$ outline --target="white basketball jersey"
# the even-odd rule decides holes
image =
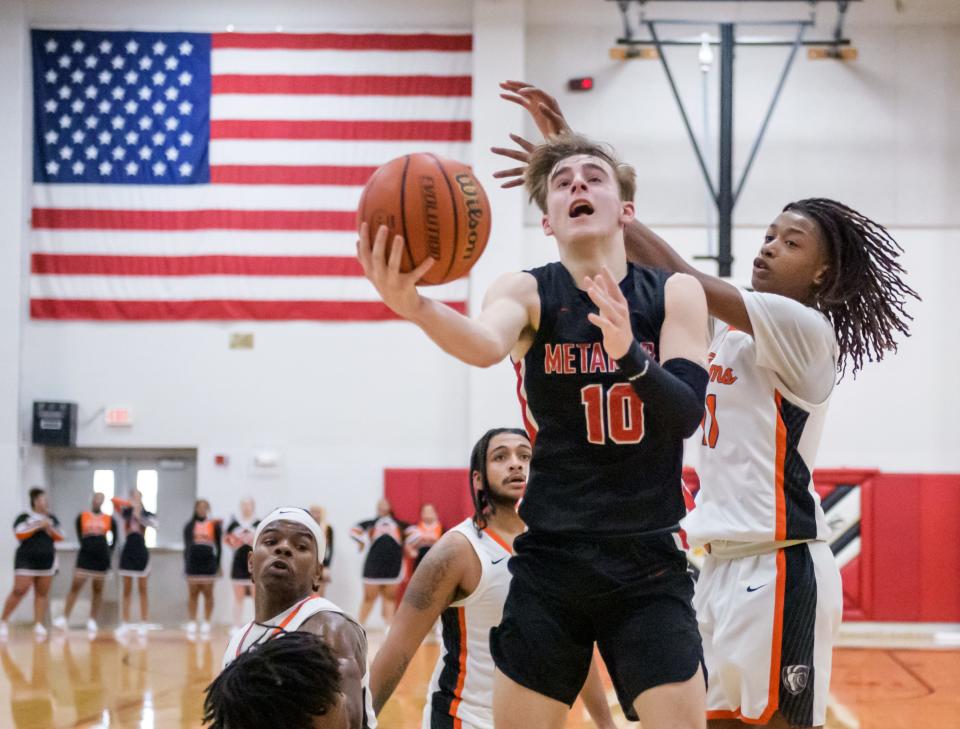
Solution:
[[[429,685],[423,720],[423,727],[429,727],[431,712],[435,711],[459,719],[466,725],[480,729],[493,729],[493,687],[494,665],[489,646],[490,629],[500,624],[510,581],[507,564],[512,552],[507,542],[490,529],[479,533],[469,518],[451,529],[466,536],[481,563],[481,576],[477,587],[468,597],[452,603],[442,614],[442,643],[441,652]]]
[[[291,607],[263,623],[250,622],[234,633],[227,647],[223,658],[222,669],[240,655],[253,647],[278,636],[283,632],[295,632],[307,619],[320,612],[334,612],[345,616],[343,610],[325,598],[313,595],[299,601]],[[372,705],[372,696],[369,689],[369,668],[365,666],[362,681],[364,696],[365,716],[364,729],[375,729],[377,725]]]
[[[754,335],[724,326],[712,342],[698,472],[701,485],[694,510],[681,522],[692,546],[720,540],[745,543],[765,543],[789,540],[825,539],[829,532],[818,495],[813,490],[812,475],[830,396],[835,382],[838,349],[832,325],[821,313],[794,300],[774,294],[741,291]]]

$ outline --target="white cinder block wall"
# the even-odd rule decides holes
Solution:
[[[0,128],[11,144],[2,146],[0,220],[0,487],[9,520],[25,503],[25,489],[44,478],[42,453],[28,444],[30,405],[34,399],[72,399],[87,416],[106,404],[130,404],[137,418],[131,431],[109,431],[97,422],[81,430],[78,443],[85,446],[195,447],[198,452],[198,491],[226,518],[241,494],[253,493],[263,510],[275,502],[325,502],[339,537],[331,597],[351,611],[358,606],[360,558],[345,537],[350,523],[370,515],[382,487],[382,468],[393,466],[464,466],[473,439],[488,426],[519,422],[510,365],[473,373],[435,348],[421,333],[407,324],[329,325],[302,323],[99,324],[32,322],[27,318],[26,233],[30,140],[28,28],[32,26],[218,30],[230,23],[240,30],[474,29],[475,37],[474,161],[494,202],[494,237],[471,282],[473,304],[498,272],[551,259],[555,250],[517,191],[500,191],[487,175],[501,164],[485,152],[523,124],[521,114],[497,99],[496,79],[519,76],[559,91],[570,76],[593,75],[598,87],[587,95],[558,94],[574,127],[614,144],[639,169],[638,213],[686,254],[704,253],[706,211],[701,177],[658,62],[615,63],[606,54],[620,28],[614,4],[599,0],[434,0],[405,3],[376,0],[337,3],[285,0],[269,3],[196,0],[164,4],[110,0],[89,3],[9,1],[0,6],[1,91],[6,105]],[[911,337],[896,357],[843,382],[836,395],[821,451],[820,466],[872,466],[901,471],[960,471],[957,395],[944,387],[956,356],[957,326],[951,315],[954,273],[960,264],[960,151],[955,120],[960,117],[960,6],[950,0],[931,0],[899,14],[871,3],[851,7],[848,29],[861,53],[854,65],[798,59],[736,212],[736,277],[744,281],[765,227],[786,201],[807,196],[835,196],[889,225],[905,248],[911,283],[924,295]],[[736,105],[738,171],[768,102],[785,50],[744,49],[737,54]],[[673,49],[669,58],[696,127],[701,128],[700,77],[695,51]],[[249,465],[253,452],[264,447],[280,452],[283,466],[276,477],[260,478]],[[14,541],[0,537],[0,591],[10,585]],[[251,351],[229,351],[228,336],[235,331],[254,332],[257,347]],[[229,615],[226,584],[219,592],[219,619]],[[824,11],[819,33],[829,33],[832,13]],[[213,465],[218,452],[231,457],[227,469]],[[715,92],[709,118],[716,127]],[[806,11],[799,3],[781,16]]]

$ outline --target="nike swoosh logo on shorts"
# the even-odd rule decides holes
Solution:
[[[756,587],[752,587],[748,585],[747,589],[747,593],[756,591],[760,589],[765,586],[766,583]]]
[[[495,565],[503,561],[507,557],[503,557],[501,558],[496,560],[492,560],[491,564]]]

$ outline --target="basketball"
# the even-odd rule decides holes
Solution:
[[[395,235],[402,235],[406,243],[400,270],[408,273],[429,256],[437,261],[420,281],[421,286],[443,284],[465,276],[483,252],[489,236],[491,224],[491,211],[485,191],[468,166],[462,163],[427,153],[414,153],[394,159],[375,170],[362,192],[358,209],[358,229],[363,222],[368,222],[371,241],[382,224],[389,228],[388,249]]]

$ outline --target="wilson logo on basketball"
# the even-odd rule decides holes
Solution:
[[[485,213],[484,207],[481,202],[476,181],[470,173],[456,174],[455,179],[463,196],[463,201],[467,209],[468,217],[468,227],[467,244],[462,256],[463,260],[472,258],[478,242],[480,226]]]

